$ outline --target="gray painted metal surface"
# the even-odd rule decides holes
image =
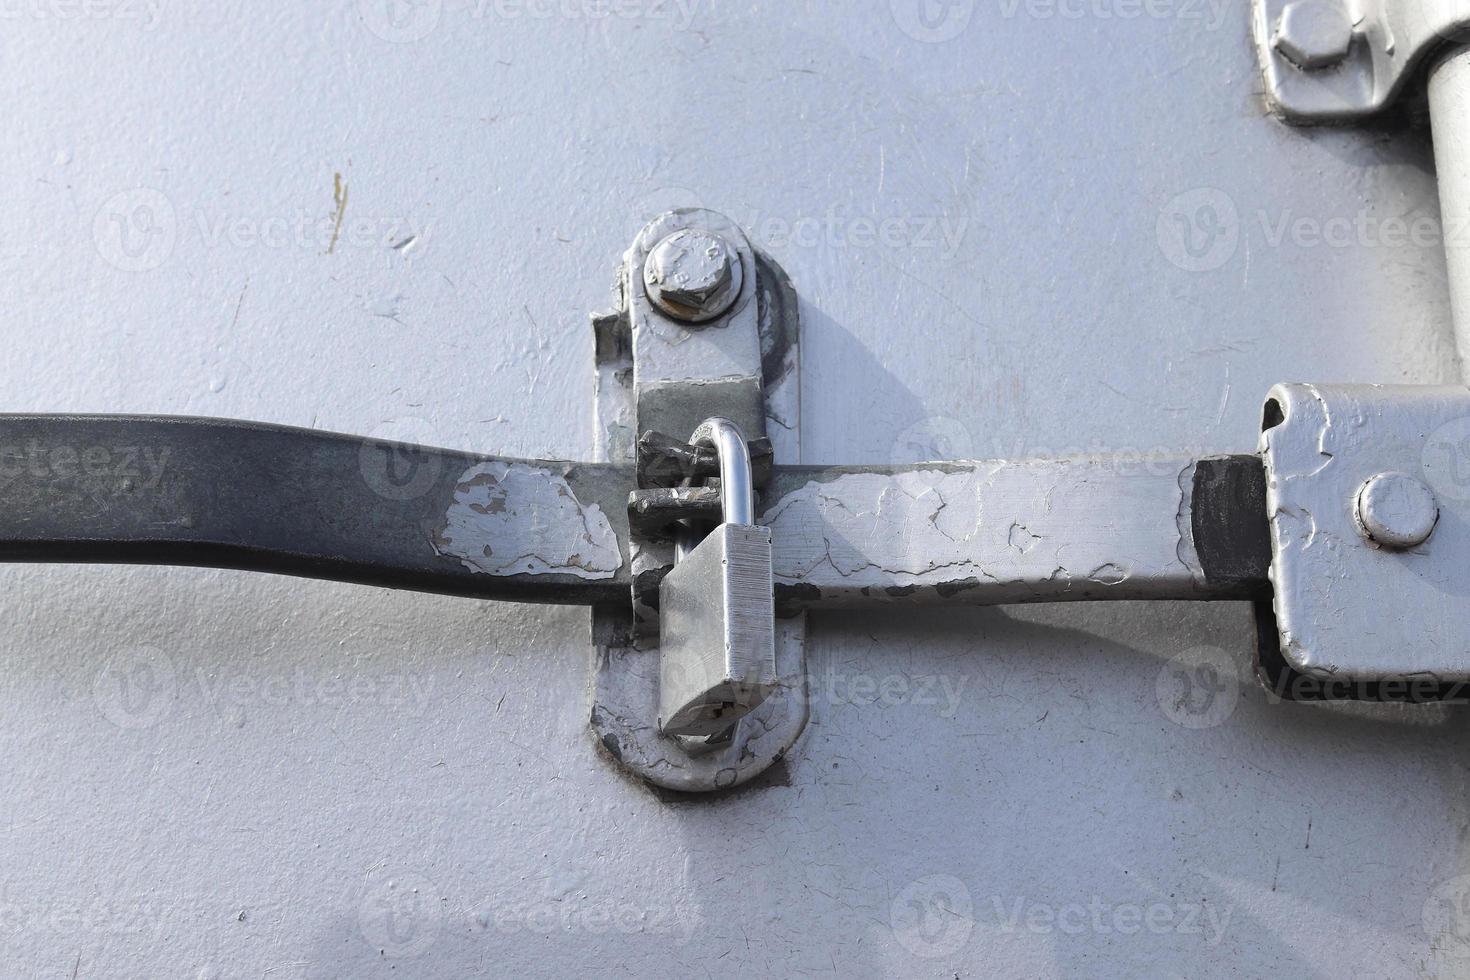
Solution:
[[[1429,142],[1424,134],[1285,130],[1268,115],[1243,6],[1094,4],[646,4],[595,17],[583,7],[443,2],[401,7],[368,3],[6,8],[5,266],[0,387],[9,411],[135,411],[247,417],[530,458],[580,458],[591,441],[588,310],[605,305],[607,263],[655,212],[699,203],[727,212],[801,284],[804,462],[886,463],[1132,450],[1192,457],[1253,444],[1262,392],[1279,379],[1434,384],[1456,379]],[[1250,679],[1250,614],[1243,605],[1143,603],[812,614],[809,744],[766,780],[698,804],[660,798],[587,750],[587,615],[205,570],[7,567],[1,730],[5,951],[37,975],[289,977],[601,972],[1258,976],[1294,972],[1459,975],[1466,961],[1466,724],[1453,708],[1275,704]]]

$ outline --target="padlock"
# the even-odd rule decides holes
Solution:
[[[752,468],[747,443],[737,426],[726,418],[710,418],[695,430],[690,443],[712,447],[718,454],[723,522],[700,541],[692,528],[681,530],[676,547],[676,563],[660,584],[660,729],[668,735],[720,736],[729,732],[742,717],[761,704],[776,687],[771,529],[756,525]]]

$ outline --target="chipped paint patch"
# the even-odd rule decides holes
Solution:
[[[763,518],[773,531],[774,580],[781,586],[814,588],[824,601],[857,600],[867,594],[928,596],[939,599],[962,595],[967,602],[1007,602],[1067,598],[1142,598],[1189,595],[1199,590],[1198,569],[1181,554],[1178,517],[1188,495],[1178,475],[1190,465],[1188,459],[1119,457],[935,464],[891,472],[838,472],[824,474],[783,495]]]
[[[1437,494],[1441,517],[1428,541],[1405,552],[1383,552],[1364,539],[1354,503],[1362,487],[1376,475],[1389,472],[1417,473],[1434,482],[1426,467],[1437,430],[1470,417],[1470,395],[1463,386],[1398,386],[1282,384],[1273,388],[1267,398],[1280,418],[1262,432],[1261,445],[1267,476],[1266,506],[1271,530],[1273,601],[1283,658],[1296,671],[1320,677],[1341,677],[1356,682],[1429,675],[1450,682],[1470,676],[1464,599],[1470,592],[1462,557],[1470,552],[1470,507],[1446,494]]]
[[[564,477],[547,468],[526,463],[492,460],[474,465],[460,477],[444,522],[432,539],[437,553],[458,558],[470,570],[499,576],[561,574],[587,579],[610,578],[621,568],[622,558],[616,533],[599,505],[582,506]]]

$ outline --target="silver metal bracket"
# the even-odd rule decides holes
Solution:
[[[1280,656],[1298,684],[1345,684],[1337,697],[1366,696],[1347,689],[1354,685],[1398,686],[1398,696],[1380,690],[1384,700],[1442,700],[1444,685],[1470,680],[1470,619],[1465,608],[1470,586],[1470,392],[1465,387],[1280,384],[1271,390],[1266,406],[1261,446],[1267,477],[1267,508],[1271,534],[1274,621]]]
[[[665,734],[659,726],[660,652],[658,646],[658,584],[675,559],[673,540],[651,532],[650,515],[709,503],[700,488],[649,489],[652,478],[648,448],[662,434],[683,437],[711,415],[731,419],[763,454],[758,471],[769,478],[772,461],[788,465],[800,462],[797,303],[789,283],[773,262],[756,252],[739,228],[722,215],[699,208],[660,214],[637,235],[618,273],[618,309],[592,318],[597,337],[596,453],[600,461],[636,465],[641,489],[629,506],[634,525],[628,542],[633,584],[628,608],[594,608],[591,625],[597,654],[592,685],[591,731],[606,751],[631,772],[658,786],[682,792],[727,789],[755,777],[785,756],[803,732],[808,718],[804,612],[775,621],[776,684],[768,697],[729,730],[707,739]]]
[[[1433,51],[1463,35],[1470,23],[1470,5],[1450,0],[1253,0],[1252,14],[1255,43],[1268,98],[1283,119],[1300,124],[1342,122],[1362,118],[1385,108],[1396,98],[1417,67],[1426,61]]]

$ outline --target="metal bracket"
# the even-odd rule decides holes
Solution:
[[[1470,391],[1461,386],[1286,385],[1273,387],[1266,405],[1261,445],[1267,476],[1267,508],[1271,531],[1273,603],[1262,633],[1276,632],[1279,643],[1263,637],[1280,655],[1263,655],[1268,683],[1289,696],[1333,696],[1315,693],[1324,681],[1344,687],[1335,697],[1372,697],[1376,700],[1444,700],[1446,684],[1470,680],[1470,616],[1466,616],[1470,538]]]
[[[714,460],[659,433],[687,433],[713,414],[732,419],[759,450],[758,483],[770,477],[772,460],[789,465],[800,460],[797,304],[789,283],[772,262],[755,251],[738,227],[717,212],[691,208],[659,215],[641,231],[626,254],[617,279],[618,310],[594,317],[598,373],[596,420],[598,459],[637,466],[638,486],[630,501],[631,610],[594,608],[591,625],[597,653],[592,689],[591,727],[599,743],[626,768],[655,785],[684,792],[730,788],[755,777],[785,755],[803,732],[807,721],[804,612],[776,622],[777,691],[721,739],[700,740],[664,734],[659,727],[658,584],[673,561],[673,545],[663,530],[672,519],[706,517],[718,497],[700,489],[669,485],[710,471]]]
[[[1286,121],[1302,124],[1341,122],[1362,118],[1385,108],[1396,98],[1415,69],[1437,48],[1452,42],[1470,27],[1470,5],[1450,0],[1253,0],[1252,13],[1255,43],[1269,100]]]

